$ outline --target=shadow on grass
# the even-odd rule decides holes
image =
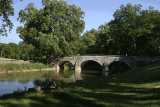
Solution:
[[[24,106],[34,107],[38,106],[43,107],[75,107],[104,107],[108,106],[121,107],[135,107],[140,106],[138,107],[146,106],[150,107],[151,106],[156,106],[158,107],[160,104],[160,89],[155,89],[157,88],[152,87],[152,82],[156,80],[156,81],[159,81],[159,79],[157,80],[157,75],[156,74],[158,71],[155,66],[153,69],[151,66],[149,70],[146,66],[146,68],[142,68],[134,72],[131,71],[123,74],[119,74],[115,75],[105,78],[89,78],[85,80],[81,81],[77,81],[76,83],[64,84],[63,84],[65,88],[54,92],[48,92],[50,93],[45,92],[44,94],[20,94],[3,97],[0,98],[0,105],[14,107],[21,106],[26,107]],[[144,84],[144,83],[150,86],[146,87],[148,86],[140,86]]]
[[[73,84],[68,84],[68,88],[67,89],[63,89],[55,92],[51,92],[42,94],[22,94],[24,93],[12,95],[0,98],[0,105],[4,106],[13,107],[23,106],[23,107],[27,106],[34,107],[54,107],[74,107],[91,107],[89,106],[95,107],[116,106],[120,107],[135,106],[148,106],[152,105],[156,106],[160,105],[160,90],[158,89],[136,88],[128,86],[123,86],[118,83],[116,84],[112,84],[105,79],[101,79],[96,79],[96,82],[93,83],[93,79],[90,79],[82,81],[78,81],[77,83]],[[23,102],[27,102],[28,103],[23,103]],[[10,99],[12,100],[7,100]]]

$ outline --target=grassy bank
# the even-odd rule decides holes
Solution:
[[[24,107],[43,107],[41,106],[48,107],[65,107],[63,106],[72,107],[92,107],[90,106],[97,107],[150,107],[159,107],[160,103],[160,88],[155,88],[156,85],[160,85],[160,63],[156,63],[144,67],[131,69],[131,70],[127,72],[121,73],[107,77],[101,78],[89,78],[85,80],[81,81],[77,81],[76,83],[72,83],[63,85],[64,88],[61,89],[54,92],[34,93],[20,93],[12,95],[7,96],[7,95],[0,98],[0,106],[17,107],[23,106]]]
[[[18,59],[14,59],[4,58],[0,57],[0,61],[17,61]],[[19,61],[20,61],[21,60],[19,60]]]
[[[49,67],[51,66],[40,63],[10,63],[6,64],[0,64],[0,72],[15,71],[29,70],[34,69],[38,69],[51,68]]]

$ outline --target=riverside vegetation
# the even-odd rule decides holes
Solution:
[[[50,65],[46,65],[41,63],[10,63],[6,64],[0,64],[0,72],[3,72],[14,71],[12,72],[16,71],[14,72],[18,71],[29,70],[37,69],[41,70],[42,69],[51,68],[51,66]]]
[[[49,107],[54,105],[55,107],[66,106],[76,106],[81,107],[79,106],[85,107],[92,106],[96,106],[100,107],[109,106],[118,107],[116,106],[123,107],[129,107],[127,106],[134,107],[140,107],[144,106],[149,107],[158,107],[160,104],[159,99],[160,101],[160,90],[158,86],[160,85],[160,77],[159,79],[160,74],[159,69],[160,71],[160,63],[156,63],[142,67],[132,69],[127,72],[120,73],[112,75],[108,77],[102,78],[89,78],[82,81],[77,81],[76,83],[62,84],[61,85],[62,88],[53,92],[45,91],[42,93],[18,93],[9,95],[5,95],[1,97],[0,98],[0,106],[3,107],[12,106],[16,107],[21,106],[26,107],[31,106],[29,107],[36,106],[47,106]]]

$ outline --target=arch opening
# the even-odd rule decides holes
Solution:
[[[81,74],[82,78],[95,77],[101,76],[102,74],[102,67],[98,62],[91,60],[87,60],[89,61],[86,61],[82,63],[81,64]]]
[[[64,62],[59,63],[60,73],[59,71],[60,76],[67,78],[69,78],[74,75],[74,71],[75,67],[72,63],[68,61],[64,61]]]
[[[122,73],[128,71],[130,68],[130,66],[124,62],[120,61],[114,61],[116,62],[112,62],[109,66],[109,73],[110,75],[118,73]]]

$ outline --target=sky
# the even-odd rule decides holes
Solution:
[[[160,11],[160,0],[63,0],[65,1],[70,5],[71,5],[75,4],[76,6],[81,8],[85,13],[84,22],[85,20],[85,27],[84,32],[91,30],[92,28],[97,29],[102,24],[108,23],[109,21],[113,19],[113,15],[116,10],[120,8],[121,5],[125,5],[129,3],[130,3],[133,5],[137,4],[141,4],[143,6],[142,9],[148,9],[150,5],[151,6],[155,9]],[[24,9],[28,4],[29,3],[34,3],[35,7],[39,8],[38,9],[42,8],[41,0],[22,0],[24,1],[17,0],[13,0],[13,5],[15,14],[12,18],[11,16],[10,19],[14,25],[14,26],[11,32],[9,32],[7,37],[1,36],[0,37],[0,43],[6,43],[6,44],[11,42],[19,44],[18,43],[23,40],[21,39],[20,39],[18,34],[16,32],[16,28],[20,26],[23,26],[23,24],[19,23],[17,20],[19,11],[22,9]],[[1,24],[1,19],[0,22]]]

